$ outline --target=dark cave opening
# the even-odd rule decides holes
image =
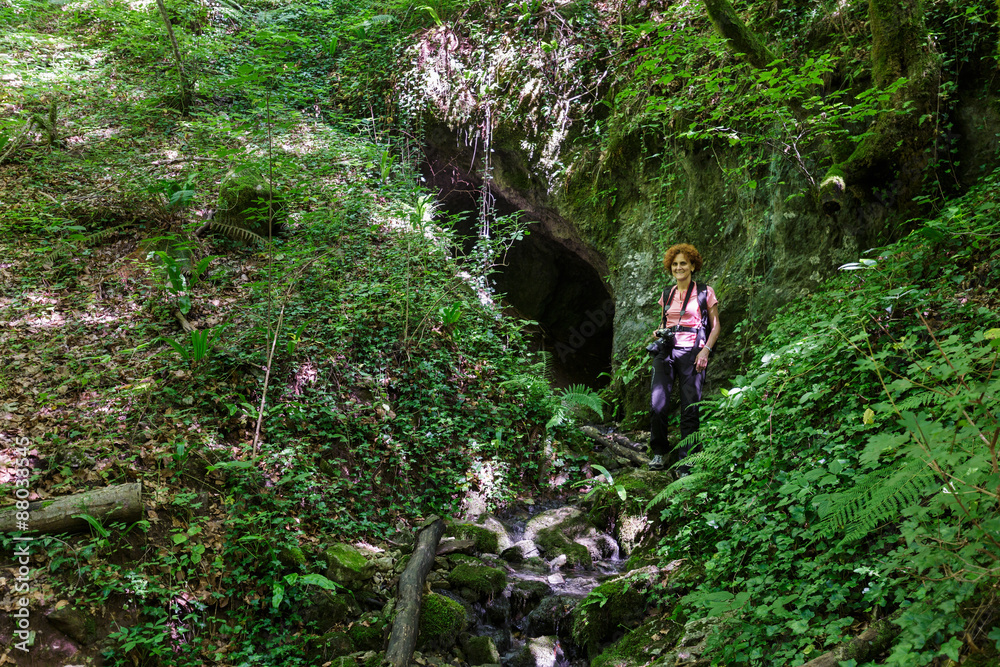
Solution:
[[[549,379],[552,385],[562,387],[578,383],[597,389],[607,384],[611,366],[614,308],[614,301],[597,270],[546,232],[541,224],[533,221],[529,226],[529,234],[512,245],[493,279],[497,292],[503,295],[503,305],[511,314],[538,323],[528,327],[529,339],[534,349],[549,352]],[[438,187],[442,213],[457,217],[456,229],[467,241],[467,249],[473,245],[478,231],[479,191],[466,182],[466,189]],[[519,212],[530,222],[532,217],[498,196],[493,204],[498,217]]]

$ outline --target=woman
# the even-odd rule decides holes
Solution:
[[[668,444],[667,427],[671,394],[674,386],[678,386],[680,395],[680,442],[697,431],[699,427],[699,408],[708,360],[719,336],[718,301],[712,287],[697,284],[693,275],[702,268],[703,260],[698,251],[691,244],[677,244],[667,249],[663,262],[664,267],[677,283],[660,296],[661,314],[660,330],[674,328],[674,346],[654,356],[651,399],[652,409],[651,441],[650,446],[653,457],[648,465],[651,470],[663,470],[667,465]],[[688,453],[689,443],[676,448],[676,460],[680,462]],[[681,465],[679,469],[680,474],[686,474],[690,467]]]

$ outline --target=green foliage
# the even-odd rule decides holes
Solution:
[[[977,625],[975,601],[1000,564],[1000,553],[993,537],[1000,521],[995,494],[1000,485],[996,448],[1000,433],[994,410],[1000,383],[996,377],[998,318],[990,280],[998,228],[993,216],[995,173],[940,215],[898,243],[848,266],[821,291],[783,310],[756,351],[757,362],[707,406],[701,429],[703,450],[691,457],[694,472],[658,493],[649,508],[660,507],[670,535],[658,548],[664,563],[684,557],[704,563],[704,579],[683,599],[685,617],[716,616],[721,631],[710,642],[713,658],[722,663],[799,664],[845,638],[851,625],[901,609],[903,631],[886,665],[922,665],[939,655],[954,655],[966,637],[979,644],[987,630]]]

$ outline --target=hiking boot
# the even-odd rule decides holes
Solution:
[[[649,461],[648,468],[651,470],[663,470],[666,466],[662,455],[656,455]]]

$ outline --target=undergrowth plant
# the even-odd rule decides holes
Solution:
[[[1000,527],[997,406],[1000,321],[993,254],[997,251],[994,186],[1000,176],[995,173],[941,215],[899,242],[848,266],[820,292],[780,312],[756,351],[757,362],[709,404],[701,426],[702,449],[691,457],[693,474],[666,487],[649,505],[660,506],[671,536],[659,545],[664,562],[683,557],[701,563],[705,574],[674,611],[675,618],[715,617],[720,626],[709,642],[714,660],[722,664],[801,664],[858,633],[856,629],[890,615],[902,629],[886,665],[922,665],[941,655],[955,660],[1000,638],[991,587],[1000,565],[996,531]]]

